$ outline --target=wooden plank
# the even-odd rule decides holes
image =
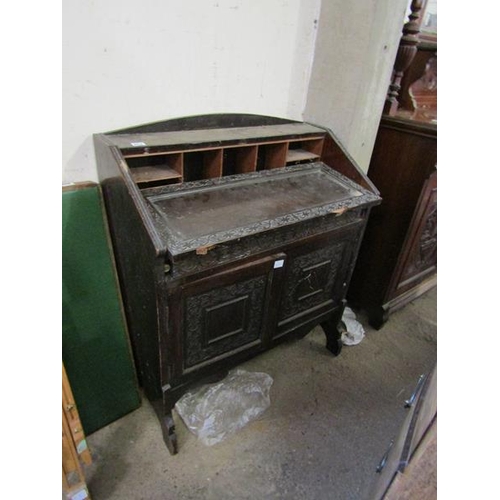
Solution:
[[[284,167],[286,164],[286,159],[288,148],[288,142],[262,146],[265,156],[264,169],[271,169]]]
[[[188,144],[181,144],[174,148],[160,148],[154,149],[144,148],[133,150],[125,150],[121,151],[123,158],[127,159],[163,156],[170,156],[181,155],[185,152],[191,153],[211,151],[221,149],[221,146],[195,146]],[[281,144],[284,142],[304,142],[300,139],[293,139],[289,140],[281,139],[276,140],[265,140],[245,141],[244,144],[238,143],[223,143],[223,151],[230,150],[249,149],[260,145]],[[307,138],[306,143],[318,141],[321,145],[321,149],[324,141],[324,136]],[[318,153],[321,155],[322,148]]]
[[[308,124],[300,123],[292,123],[294,124],[273,125],[249,127],[241,127],[214,129],[179,131],[136,134],[119,134],[106,136],[119,148],[132,151],[136,149],[163,146],[170,147],[189,144],[190,145],[234,143],[250,141],[259,142],[280,138],[285,139],[307,134],[314,135],[325,134],[324,130]]]
[[[321,156],[322,161],[329,166],[343,175],[344,175],[363,187],[378,195],[379,191],[368,177],[357,165],[341,144],[341,143],[334,139],[333,135],[327,135],[325,139]]]
[[[90,496],[87,487],[83,469],[79,459],[78,454],[73,442],[71,430],[64,407],[63,405],[62,412],[62,487],[67,499],[72,500],[77,498],[90,500]]]
[[[139,183],[153,182],[154,181],[182,178],[182,174],[169,167],[161,166],[145,166],[147,167],[130,168],[130,172],[134,182]]]
[[[204,178],[217,178],[222,176],[222,160],[223,158],[222,149],[217,149],[205,152],[203,156],[203,160]]]
[[[80,419],[73,394],[67,376],[63,363],[62,368],[62,399],[63,411],[65,414],[71,434],[73,446],[84,463],[88,465],[92,463],[90,452],[88,448]]]
[[[317,139],[310,139],[301,141],[302,149],[318,155],[319,157],[321,154],[323,149],[324,143],[324,137]]]
[[[303,149],[289,149],[286,155],[286,163],[293,163],[301,161],[312,160],[320,158],[318,154],[312,153]]]
[[[256,169],[257,158],[258,146],[254,145],[256,146],[251,146],[237,149],[236,157],[237,159],[237,173],[245,173],[254,172]]]

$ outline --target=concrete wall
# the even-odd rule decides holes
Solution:
[[[305,120],[329,127],[340,140],[362,169],[367,171],[386,94],[403,26],[408,0],[323,0],[321,9],[314,61],[304,115]]]
[[[320,0],[193,0],[182,2],[175,0],[149,0],[143,3],[130,0],[110,0],[99,2],[88,0],[65,0],[63,8],[63,183],[97,179],[92,140],[92,134],[173,117],[216,112],[250,112],[300,119],[304,108],[313,55]]]

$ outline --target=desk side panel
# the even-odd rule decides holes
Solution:
[[[376,186],[361,169],[336,137],[331,130],[326,129],[328,133],[326,134],[321,155],[321,160],[330,167],[347,177],[372,193],[376,195],[380,194]]]
[[[159,303],[158,292],[160,276],[163,271],[162,256],[158,252],[153,243],[145,221],[123,177],[116,154],[101,136],[95,136],[94,140],[100,180],[104,196],[119,278],[132,345],[140,382],[148,398],[155,399],[161,396],[161,381],[159,351],[159,311],[161,307]]]

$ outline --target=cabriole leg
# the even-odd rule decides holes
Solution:
[[[342,331],[340,330],[339,326],[344,310],[345,302],[330,318],[322,322],[321,325],[327,338],[326,347],[334,356],[338,356],[340,354],[343,344],[341,340]]]
[[[327,338],[326,347],[334,356],[338,356],[340,353],[343,345],[341,339],[341,332],[338,328],[338,324],[332,321],[333,320],[329,320],[321,323],[321,325]]]

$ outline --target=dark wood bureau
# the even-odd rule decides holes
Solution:
[[[348,297],[351,302],[367,311],[371,325],[379,329],[387,320],[391,313],[436,285],[437,279],[437,131],[436,124],[400,118],[384,116],[381,121],[368,173],[370,177],[380,190],[384,202],[372,212],[349,291]]]
[[[335,355],[342,349],[338,327],[344,309],[346,293],[370,209],[381,201],[377,190],[328,130],[314,125],[266,116],[226,114],[176,119],[95,135],[96,157],[108,215],[131,340],[139,376],[146,395],[157,407],[166,443],[172,453],[177,453],[177,441],[171,412],[176,401],[191,384],[224,371],[294,335],[304,335],[320,323],[325,331],[327,348]]]

